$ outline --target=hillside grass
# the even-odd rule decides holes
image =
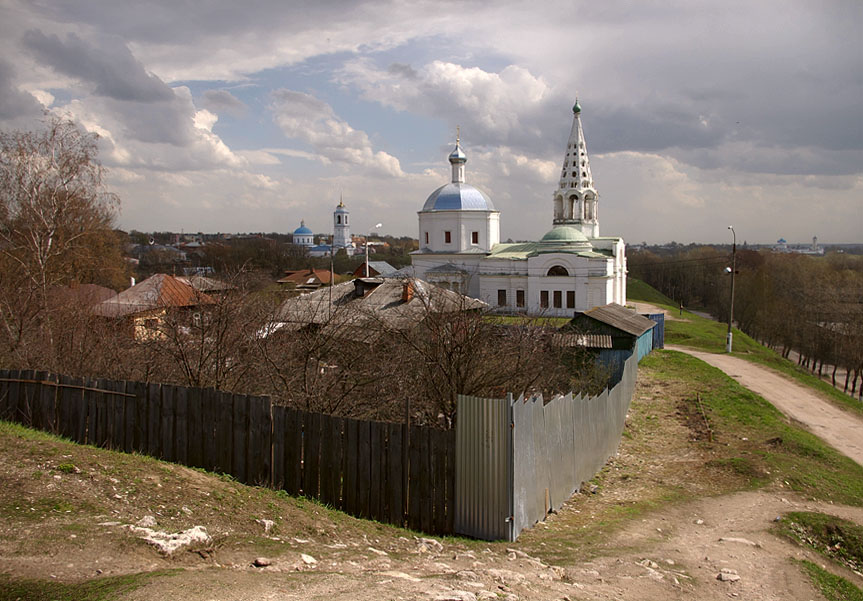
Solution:
[[[863,403],[835,388],[832,385],[768,348],[738,329],[734,328],[732,350],[734,355],[754,363],[760,364],[786,375],[800,383],[816,390],[832,402],[842,407],[863,415]],[[727,325],[684,310],[680,319],[665,319],[665,343],[685,346],[713,353],[725,353]],[[629,300],[651,303],[673,312],[676,317],[680,310],[673,301],[650,286],[638,280],[629,279],[627,285],[627,295]]]
[[[827,601],[863,601],[863,591],[851,582],[844,578],[830,572],[814,563],[807,560],[801,560],[798,563]]]
[[[47,580],[25,579],[15,579],[5,574],[0,574],[0,601],[111,601],[124,598],[132,592],[156,578],[166,577],[176,574],[181,570],[161,570],[153,572],[148,572],[93,579],[77,583],[67,583]]]
[[[793,540],[799,544],[815,550],[823,556],[842,564],[858,573],[863,572],[863,526],[832,515],[814,512],[787,512],[782,521],[777,524],[776,529],[779,533]]]
[[[652,370],[656,377],[685,382],[693,395],[698,395],[712,427],[723,435],[722,441],[727,445],[727,450],[717,462],[740,474],[746,475],[750,486],[756,488],[772,483],[777,483],[812,498],[863,507],[863,467],[826,444],[818,437],[801,428],[791,425],[775,407],[719,370],[694,357],[673,350],[652,354],[642,361],[640,368]]]

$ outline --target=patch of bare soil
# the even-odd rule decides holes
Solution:
[[[648,313],[654,314],[661,313],[665,315],[665,319],[671,321],[687,321],[686,319],[681,317],[680,315],[668,310],[649,303],[633,301],[629,303],[635,307],[636,312],[641,314]]]

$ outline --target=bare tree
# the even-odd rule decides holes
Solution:
[[[111,229],[118,199],[106,190],[102,182],[103,171],[96,158],[97,149],[94,135],[82,133],[71,121],[52,118],[41,132],[0,132],[0,286],[4,297],[0,304],[0,323],[7,353],[20,361],[27,355],[22,345],[32,326],[38,326],[38,335],[45,338],[48,350],[54,346],[54,321],[50,312],[49,299],[51,287],[79,281],[115,284],[124,279],[126,267]],[[51,350],[48,354],[50,369],[54,363]]]

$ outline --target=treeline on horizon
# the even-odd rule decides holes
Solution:
[[[854,395],[863,367],[863,256],[832,252],[822,256],[737,248],[733,321],[739,329],[787,358],[793,350],[799,354],[798,363],[819,374],[832,372],[834,383],[837,366],[848,371],[843,387]],[[717,249],[711,246],[681,246],[672,252],[657,253],[650,250],[628,252],[629,275],[644,281],[683,306],[703,309],[720,321],[728,321],[731,296],[731,249]]]
[[[332,267],[334,273],[343,275],[351,273],[366,260],[364,254],[349,256],[343,251],[337,252],[332,258],[332,266],[330,257],[310,257],[302,247],[294,245],[290,234],[273,233],[240,235],[196,234],[194,238],[201,241],[201,247],[185,250],[186,261],[178,261],[176,253],[164,247],[174,245],[181,234],[166,232],[145,233],[133,230],[127,234],[121,232],[117,235],[128,237],[126,246],[140,259],[136,269],[136,276],[141,279],[160,272],[171,274],[183,267],[211,267],[216,274],[230,274],[240,271],[257,273],[263,279],[278,279],[288,270],[297,270],[310,268],[328,270]],[[410,252],[418,248],[417,240],[409,237],[382,235],[374,235],[370,260],[385,261],[397,269],[410,264]]]

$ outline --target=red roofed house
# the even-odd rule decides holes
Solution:
[[[189,320],[193,319],[197,309],[215,303],[214,299],[205,293],[198,291],[187,282],[166,274],[156,274],[151,277],[120,293],[114,297],[93,306],[93,312],[97,315],[112,319],[121,319],[127,321],[136,340],[143,341],[163,338],[164,334],[159,329],[168,315],[187,314]]]
[[[282,278],[277,282],[286,286],[299,292],[307,292],[315,290],[323,286],[331,285],[331,272],[327,270],[309,268],[302,270],[287,270]]]

